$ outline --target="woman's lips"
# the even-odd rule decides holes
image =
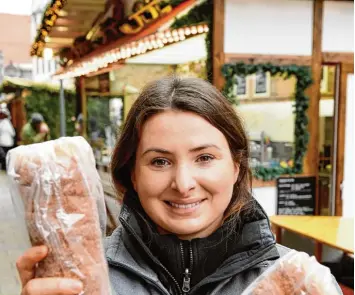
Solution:
[[[182,214],[184,215],[193,213],[201,207],[201,204],[207,199],[202,199],[204,200],[195,201],[190,203],[186,203],[182,204],[183,203],[177,203],[170,201],[165,201],[165,202],[172,211],[178,214]]]
[[[171,206],[176,208],[185,209],[192,208],[197,206],[203,201],[199,201],[197,202],[186,204],[180,204],[172,202],[168,202]]]

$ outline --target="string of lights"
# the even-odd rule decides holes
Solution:
[[[43,16],[42,22],[35,40],[31,48],[31,53],[30,51],[31,56],[41,56],[45,47],[46,39],[46,38],[54,25],[60,13],[60,12],[64,6],[66,4],[67,0],[52,0],[52,2],[48,5],[46,10]]]
[[[129,58],[143,54],[147,52],[162,48],[168,45],[179,42],[192,37],[206,33],[209,31],[208,24],[201,24],[199,25],[195,25],[173,30],[168,30],[150,35],[138,41],[135,41],[115,49],[109,51],[101,55],[94,57],[90,60],[69,66],[62,72],[53,77],[57,79],[67,79],[89,74],[97,71],[108,66],[110,64],[118,62],[123,60]]]

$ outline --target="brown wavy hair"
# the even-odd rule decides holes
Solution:
[[[115,147],[112,158],[111,165],[112,178],[116,189],[121,197],[127,190],[133,190],[133,186],[131,180],[131,173],[135,163],[135,156],[139,141],[140,130],[148,118],[156,114],[169,110],[175,110],[192,112],[200,116],[222,132],[226,138],[234,161],[239,165],[239,175],[234,187],[231,201],[225,212],[224,220],[231,216],[239,216],[241,212],[245,212],[252,208],[251,181],[248,162],[249,154],[249,144],[247,136],[241,120],[232,106],[222,94],[211,84],[201,79],[195,78],[183,78],[175,76],[170,76],[155,81],[146,85],[133,105],[123,126],[120,137]]]

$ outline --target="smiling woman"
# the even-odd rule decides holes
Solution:
[[[151,267],[159,276],[159,286],[173,294],[239,294],[262,269],[257,267],[257,272],[248,270],[252,265],[257,266],[260,257],[265,262],[279,257],[266,215],[261,208],[252,197],[248,161],[249,154],[247,138],[240,119],[226,98],[209,83],[200,79],[192,78],[166,77],[146,86],[132,107],[126,121],[112,158],[112,175],[116,188],[124,197],[120,220],[123,227],[122,235],[127,235],[133,238],[125,245],[137,260],[137,252],[148,265],[150,259],[155,261]],[[245,273],[250,273],[250,281],[243,279],[243,274],[239,272],[243,264],[246,268]],[[220,287],[234,276],[234,283],[225,289]],[[117,242],[115,236],[120,231],[116,231],[110,239],[111,246]],[[122,269],[112,267],[113,272],[117,275]],[[112,281],[121,289],[119,278]],[[241,263],[237,263],[243,255],[249,256]],[[119,257],[112,257],[111,261],[113,266]],[[141,294],[152,294],[145,290],[141,290]],[[138,272],[134,282],[143,274]],[[254,254],[245,255],[253,248]],[[208,284],[209,280],[214,280],[213,285]],[[261,234],[260,227],[266,228]]]
[[[178,235],[180,239],[190,239],[196,236],[201,238],[209,235],[217,229],[222,223],[224,212],[231,200],[233,187],[237,180],[239,172],[239,165],[233,162],[232,156],[226,139],[222,132],[216,128],[207,121],[194,113],[172,110],[161,113],[149,118],[143,126],[137,151],[135,165],[132,175],[133,186],[140,199],[142,205],[147,213],[158,226],[160,231],[174,233]]]
[[[276,244],[266,214],[252,196],[248,163],[248,141],[240,119],[228,101],[210,83],[194,78],[167,77],[154,82],[146,86],[132,107],[122,130],[112,158],[112,176],[117,189],[124,195],[120,218],[120,225],[106,241],[106,257],[108,261],[113,294],[138,295],[241,295],[249,285],[289,250]],[[74,294],[56,288],[55,292],[45,294]],[[52,278],[47,284],[58,286],[58,278]],[[38,255],[31,261],[38,262],[44,256]],[[44,294],[38,288],[39,292],[30,292],[25,295]],[[292,285],[293,281],[282,279],[283,283]],[[31,287],[36,286],[32,279]]]

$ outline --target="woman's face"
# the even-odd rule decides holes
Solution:
[[[146,212],[158,227],[161,233],[174,233],[182,239],[202,238],[210,235],[221,225],[224,213],[231,200],[234,185],[238,177],[239,167],[233,160],[226,138],[220,131],[203,118],[191,112],[166,111],[149,118],[143,126],[137,151],[135,167],[132,173],[132,181],[141,203]]]

